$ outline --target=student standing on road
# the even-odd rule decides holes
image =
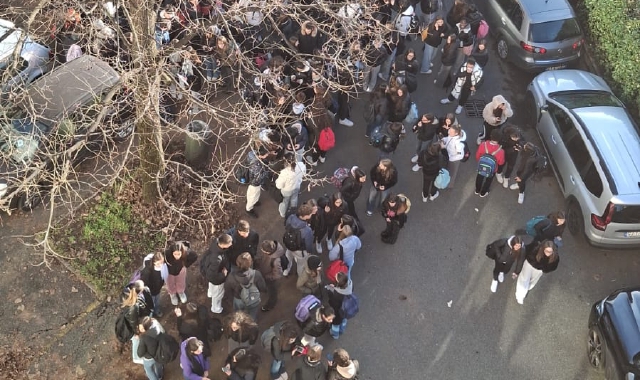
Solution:
[[[286,223],[285,228],[289,227],[295,230],[299,230],[302,241],[302,247],[298,247],[301,249],[292,250],[285,246],[286,250],[285,254],[289,262],[287,267],[283,272],[283,276],[288,276],[295,260],[298,276],[304,269],[304,259],[311,251],[312,253],[314,234],[307,222],[311,219],[313,208],[307,204],[304,204],[299,207],[297,212],[288,217]]]
[[[509,118],[513,116],[513,112],[510,105],[502,95],[497,95],[493,97],[492,101],[485,106],[483,110],[483,131],[478,135],[477,142],[478,146],[483,141],[485,141],[492,136],[491,132],[500,128],[507,120]]]
[[[440,59],[440,66],[438,70],[436,78],[434,79],[434,83],[437,87],[438,82],[440,82],[443,88],[447,88],[451,83],[451,70],[457,56],[457,36],[454,34],[450,34],[447,38],[445,44],[443,45],[441,58]]]
[[[317,305],[309,309],[309,315],[306,321],[302,323],[302,331],[304,335],[301,341],[302,345],[305,346],[315,344],[317,338],[321,337],[324,333],[328,331],[335,316],[335,312],[333,308],[329,306],[324,306],[321,304],[317,304]]]
[[[271,379],[278,380],[287,380],[288,376],[285,369],[284,362],[286,357],[291,358],[291,353],[295,347],[298,340],[298,331],[293,323],[287,321],[283,321],[275,324],[262,334],[261,339],[263,346],[268,347],[273,359],[270,370]]]
[[[208,251],[201,260],[200,266],[201,272],[207,281],[208,285],[207,295],[211,300],[211,312],[217,314],[222,313],[223,309],[222,304],[222,300],[224,296],[224,284],[227,276],[230,270],[230,265],[228,259],[229,248],[232,246],[232,237],[226,233],[219,236],[211,245]]]
[[[372,216],[374,211],[378,208],[382,199],[386,198],[392,187],[397,183],[398,177],[397,170],[390,159],[381,159],[379,163],[373,166],[370,172],[370,179],[372,183],[372,186],[370,190],[367,205],[367,216]]]
[[[164,255],[160,252],[156,252],[151,258],[145,261],[143,270],[141,272],[141,279],[149,289],[153,302],[153,316],[158,317],[162,317],[163,313],[161,312],[160,301],[160,292],[165,283],[168,278],[168,268],[165,262]]]
[[[519,304],[523,304],[524,300],[529,290],[533,289],[543,274],[556,270],[560,260],[557,251],[557,246],[550,240],[546,240],[537,245],[533,244],[529,245],[526,250],[526,255],[521,255],[512,277],[518,279],[515,293],[516,299]]]
[[[477,64],[473,58],[469,58],[466,63],[457,73],[457,78],[453,89],[447,98],[440,99],[440,104],[447,104],[452,102],[457,99],[458,101],[458,105],[455,111],[456,114],[461,114],[464,105],[470,96],[475,92],[482,78],[483,74],[482,68]]]
[[[368,138],[376,127],[380,126],[388,120],[389,109],[390,103],[387,94],[387,84],[382,83],[378,86],[377,86],[371,94],[365,115],[365,120],[367,123],[365,135]]]
[[[427,113],[422,115],[421,119],[414,125],[412,129],[417,138],[417,143],[415,155],[412,157],[411,162],[415,164],[411,169],[416,172],[421,168],[419,161],[419,156],[422,151],[426,150],[430,143],[434,141],[436,133],[439,128],[439,122],[432,113]]]
[[[257,320],[257,313],[260,306],[260,300],[255,304],[247,304],[247,300],[242,300],[242,293],[243,289],[248,289],[248,293],[251,293],[251,288],[253,284],[261,294],[267,291],[266,285],[261,273],[252,269],[253,263],[252,256],[247,252],[243,252],[238,258],[236,262],[237,267],[237,271],[228,276],[225,283],[225,288],[233,294],[233,306],[235,311],[242,311],[248,314],[255,320]]]
[[[186,289],[186,284],[187,268],[191,266],[198,258],[197,254],[191,249],[189,241],[180,241],[171,244],[165,252],[165,257],[168,268],[167,291],[171,299],[172,305],[177,306],[179,301],[183,304],[187,302]]]
[[[332,282],[331,284],[325,286],[328,298],[328,304],[337,312],[332,323],[330,331],[330,335],[335,339],[339,339],[340,335],[344,334],[348,320],[344,316],[342,308],[344,297],[352,294],[353,290],[353,285],[349,275],[342,272],[338,272],[335,279],[327,279]],[[332,283],[335,281],[335,285]]]
[[[355,208],[355,202],[361,192],[363,186],[366,181],[366,174],[363,170],[356,166],[353,166],[349,172],[348,177],[343,180],[340,191],[347,206],[347,213],[359,221]]]
[[[164,333],[164,329],[156,319],[148,317],[145,317],[138,326],[140,334],[139,337],[139,344],[137,350],[137,354],[143,361],[143,366],[148,379],[151,380],[162,380],[164,365],[155,361],[154,358],[156,355],[159,343],[158,336],[162,333]]]
[[[327,380],[355,380],[359,372],[359,361],[351,359],[349,353],[341,348],[335,350],[332,358],[333,360],[328,362],[329,368]]]
[[[552,240],[558,246],[562,246],[562,235],[566,226],[566,217],[564,211],[559,211],[548,214],[547,219],[538,222],[534,227],[536,233],[534,237],[534,242],[540,242],[546,240]]]
[[[519,189],[518,204],[522,204],[524,200],[526,185],[527,180],[531,177],[542,164],[543,158],[538,148],[532,143],[528,142],[524,144],[520,157],[520,161],[516,173],[515,182],[509,188],[513,190]]]
[[[450,174],[450,182],[446,189],[453,189],[461,161],[464,157],[465,151],[464,153],[465,147],[463,143],[466,139],[466,133],[464,132],[459,124],[453,124],[447,131],[448,135],[442,139],[440,143],[442,148],[446,150],[448,158],[448,163],[447,168]]]
[[[442,16],[437,16],[434,22],[430,23],[422,33],[422,39],[424,43],[424,48],[420,72],[422,74],[431,74],[433,64],[432,62],[436,55],[437,51],[448,31],[448,28],[443,20]]]
[[[153,301],[149,290],[141,280],[138,280],[126,286],[122,294],[122,305],[124,316],[128,324],[133,330],[134,335],[131,337],[132,345],[132,352],[133,362],[137,364],[142,364],[142,360],[137,355],[137,350],[139,343],[139,338],[137,334],[135,334],[137,327],[144,317],[150,316],[153,310]]]
[[[296,288],[302,292],[302,296],[313,295],[318,298],[322,298],[321,290],[322,276],[322,262],[319,256],[313,255],[309,255],[304,262],[304,269],[298,277],[296,284]]]
[[[422,194],[422,198],[423,202],[427,202],[427,200],[434,201],[439,196],[439,192],[434,183],[435,179],[438,175],[440,170],[442,167],[440,162],[441,152],[441,146],[439,142],[433,142],[428,148],[421,152],[417,165],[421,165],[423,177]]]
[[[386,228],[381,234],[381,238],[384,243],[393,244],[396,242],[399,230],[403,228],[407,220],[408,205],[406,197],[400,196],[390,192],[387,198],[383,201],[382,208],[382,215],[386,222]]]
[[[382,136],[380,144],[379,149],[378,159],[391,158],[396,150],[399,143],[405,133],[405,129],[402,122],[389,122],[382,126],[381,130]]]
[[[180,367],[182,368],[183,375],[185,380],[209,380],[213,379],[209,375],[209,371],[210,365],[207,357],[203,356],[203,349],[204,345],[203,342],[194,337],[191,337],[181,343]]]
[[[494,241],[491,245],[495,254],[493,276],[492,282],[490,288],[491,292],[495,293],[499,283],[504,282],[504,275],[509,273],[514,263],[518,261],[520,255],[525,255],[522,242],[520,237],[515,235],[508,238]]]
[[[296,369],[291,376],[291,380],[326,380],[327,368],[322,362],[322,357],[323,347],[318,344],[312,344],[309,348],[307,353],[298,364]]]
[[[325,219],[324,209],[329,203],[329,197],[323,196],[316,201],[315,199],[309,199],[304,203],[311,209],[311,217],[307,222],[313,233],[313,244],[315,244],[316,254],[322,254],[322,241],[325,237],[327,229]]]
[[[255,264],[257,269],[261,272],[265,280],[267,288],[268,299],[261,309],[264,312],[272,310],[276,305],[278,297],[278,287],[280,280],[283,276],[283,272],[282,259],[285,255],[285,249],[279,242],[272,240],[264,240],[261,244],[261,248],[256,258]]]
[[[235,226],[226,232],[232,237],[232,244],[229,250],[229,261],[232,266],[234,266],[238,256],[244,252],[248,252],[252,258],[255,258],[260,240],[259,239],[259,233],[252,229],[248,221],[240,219]]]
[[[276,186],[281,192],[284,200],[279,204],[278,209],[281,217],[286,217],[286,211],[291,207],[297,207],[298,203],[298,196],[304,175],[306,174],[306,166],[303,162],[297,161],[293,154],[287,153],[284,158],[285,162],[285,167],[280,172],[275,182]]]
[[[194,337],[203,342],[203,352],[204,357],[209,357],[211,354],[211,350],[209,342],[209,327],[210,322],[206,308],[193,302],[190,302],[186,304],[184,315],[179,307],[175,308],[174,312],[176,316],[177,326],[178,333],[181,341]]]
[[[231,352],[237,348],[253,346],[257,340],[260,333],[257,323],[247,314],[241,311],[236,311],[225,318],[224,327],[223,326],[225,335],[228,339],[228,351]]]
[[[505,155],[504,151],[498,142],[499,138],[500,132],[496,130],[492,130],[490,140],[481,143],[476,153],[476,161],[480,162],[483,155],[491,155],[494,157],[496,166],[493,168],[493,172],[487,176],[482,174],[479,167],[475,182],[475,194],[485,198],[489,193],[493,178],[499,166],[504,165],[505,159]]]
[[[336,191],[330,198],[328,205],[324,207],[325,215],[325,221],[327,228],[327,249],[330,250],[333,248],[334,231],[336,226],[340,223],[341,217],[346,214],[347,210],[347,205],[344,201],[341,193]]]
[[[336,244],[329,253],[329,260],[334,261],[340,259],[346,264],[349,269],[349,277],[355,261],[355,254],[362,246],[361,240],[353,232],[352,228],[348,225],[344,225],[337,239]]]
[[[267,167],[264,161],[269,157],[269,150],[262,145],[257,152],[250,151],[247,156],[248,168],[248,184],[246,196],[247,201],[245,208],[248,215],[256,219],[258,215],[253,208],[258,205],[261,193],[261,186],[263,185],[268,173]]]
[[[237,348],[231,352],[227,357],[223,371],[228,377],[231,380],[254,380],[261,364],[261,357],[251,349]]]
[[[513,125],[505,125],[501,134],[501,145],[505,153],[505,164],[499,167],[496,176],[497,181],[502,184],[504,188],[508,188],[511,174],[515,166],[519,153],[523,148],[524,141],[522,137],[522,134],[519,128]]]

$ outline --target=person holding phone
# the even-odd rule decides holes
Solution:
[[[301,361],[298,361],[298,366],[291,376],[291,380],[317,380],[326,378],[328,367],[321,361],[323,348],[320,344],[314,344],[309,347],[306,356],[303,357]]]
[[[495,95],[491,102],[487,104],[483,110],[483,117],[484,121],[483,126],[483,131],[478,135],[477,142],[478,146],[482,142],[490,138],[492,131],[501,127],[506,122],[508,118],[513,116],[513,112],[510,105],[502,95]]]
[[[222,372],[232,380],[253,380],[255,379],[262,361],[261,357],[251,349],[238,347],[229,354],[226,360],[225,366],[221,368]]]

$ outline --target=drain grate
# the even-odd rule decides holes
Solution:
[[[467,116],[470,117],[482,117],[482,115],[485,105],[486,107],[486,102],[482,100],[469,100],[471,101],[467,101],[464,105],[464,108]]]

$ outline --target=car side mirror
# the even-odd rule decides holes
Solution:
[[[538,115],[537,122],[540,122],[541,116],[542,118],[542,113],[546,113],[547,112],[549,107],[548,106],[547,104],[543,104],[540,108],[540,113]]]

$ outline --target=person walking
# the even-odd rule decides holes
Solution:
[[[436,55],[439,47],[447,34],[448,28],[443,19],[442,16],[437,16],[435,20],[428,25],[422,32],[422,40],[424,43],[424,48],[420,71],[421,74],[431,74],[433,64],[432,62]]]
[[[153,358],[156,357],[159,344],[159,335],[164,333],[164,329],[155,318],[145,317],[138,326],[139,330],[139,344],[137,350],[137,354],[143,361],[143,365],[146,375],[149,380],[162,380],[164,369],[164,365]]]
[[[552,240],[559,248],[562,244],[562,235],[566,226],[566,216],[564,211],[557,211],[547,215],[547,218],[537,223],[534,227],[535,233],[534,242],[540,242],[546,240]]]
[[[253,320],[257,320],[257,312],[260,306],[260,293],[265,293],[267,290],[266,285],[261,273],[253,269],[253,260],[251,256],[248,252],[244,252],[238,258],[236,262],[237,267],[237,271],[228,276],[225,282],[225,289],[229,291],[233,296],[233,306],[235,311],[242,311],[251,316]]]
[[[208,358],[203,355],[203,349],[204,345],[203,342],[194,337],[184,340],[181,344],[180,366],[182,369],[183,375],[185,380],[209,380],[213,379],[209,375],[210,364],[209,363]]]
[[[261,248],[255,260],[256,267],[263,275],[267,289],[267,293],[268,297],[266,303],[260,308],[264,312],[272,310],[276,305],[278,298],[278,289],[280,281],[283,276],[283,257],[285,257],[285,248],[278,242],[274,240],[264,240],[261,244]]]
[[[531,244],[526,249],[526,255],[521,255],[512,277],[517,278],[516,293],[515,291],[516,300],[519,304],[523,304],[525,298],[530,290],[534,288],[537,283],[544,273],[549,273],[557,269],[560,259],[557,251],[557,247],[552,240],[545,240],[538,244]]]
[[[460,124],[452,124],[447,131],[447,135],[440,140],[441,147],[446,150],[448,162],[447,168],[450,175],[450,182],[446,189],[453,189],[455,184],[459,167],[465,155],[465,147],[464,143],[466,140],[466,134],[461,128]]]
[[[457,74],[457,78],[454,87],[448,97],[440,100],[440,104],[447,104],[452,102],[457,99],[459,103],[455,111],[456,115],[461,113],[464,105],[470,96],[474,94],[483,76],[482,68],[477,64],[473,58],[468,58],[466,63]]]
[[[532,143],[529,142],[525,143],[521,152],[519,164],[516,172],[515,183],[511,184],[509,188],[513,190],[519,190],[518,201],[517,199],[518,204],[522,204],[524,201],[526,185],[527,180],[538,170],[543,167],[545,158],[543,156],[539,148]]]
[[[507,120],[509,118],[513,116],[513,112],[510,105],[502,95],[497,95],[492,98],[492,101],[485,106],[483,110],[483,131],[478,135],[477,142],[478,146],[483,141],[485,141],[491,137],[491,133],[492,131],[500,128]]]
[[[222,302],[224,295],[224,284],[227,276],[230,270],[230,265],[228,259],[228,253],[229,249],[232,245],[232,239],[230,235],[225,233],[220,235],[210,246],[208,251],[201,260],[200,266],[201,272],[207,281],[208,284],[207,297],[211,298],[211,312],[217,314],[222,313],[223,309]]]
[[[505,239],[499,239],[490,244],[490,246],[486,249],[490,250],[494,257],[494,264],[493,277],[490,288],[491,292],[495,293],[497,290],[498,284],[503,282],[505,274],[508,274],[514,263],[518,261],[521,255],[524,255],[524,247],[522,240],[519,236],[514,235]]]
[[[267,166],[265,161],[269,156],[269,150],[262,145],[257,152],[251,151],[249,152],[247,157],[248,169],[248,175],[245,210],[248,215],[254,218],[258,218],[258,215],[253,208],[259,203],[261,192],[261,186],[263,185],[268,174]]]
[[[380,160],[378,164],[374,165],[370,171],[370,178],[372,185],[369,194],[366,212],[367,216],[372,216],[374,211],[378,208],[382,199],[386,198],[391,188],[397,183],[398,177],[397,171],[391,160],[386,158]]]
[[[442,168],[441,161],[441,147],[439,142],[433,142],[429,147],[421,152],[417,165],[421,166],[423,175],[422,196],[423,202],[434,201],[439,195],[439,190],[435,187],[434,182],[439,173]]]
[[[505,153],[498,141],[499,140],[500,132],[496,130],[492,130],[492,134],[490,140],[481,143],[476,153],[476,161],[478,161],[478,168],[475,183],[475,194],[485,198],[489,193],[491,184],[499,166],[504,165],[505,159]]]
[[[260,334],[258,324],[249,315],[241,311],[236,311],[225,318],[223,326],[225,336],[228,338],[228,349],[229,353],[233,351],[237,348],[245,348],[254,345]]]
[[[189,241],[179,241],[171,244],[165,251],[165,258],[168,268],[168,275],[166,283],[168,292],[171,300],[172,305],[177,306],[179,301],[183,304],[187,302],[186,289],[186,284],[187,268],[191,266],[198,258],[197,254],[191,249]]]
[[[411,158],[411,162],[415,164],[411,169],[415,172],[420,170],[421,166],[419,162],[419,156],[436,138],[436,133],[439,128],[439,122],[432,113],[427,113],[422,115],[421,119],[414,125],[412,129],[417,138],[417,143],[415,155]]]
[[[280,172],[275,182],[276,188],[280,189],[284,200],[279,204],[278,209],[281,217],[286,217],[286,211],[291,207],[297,207],[298,203],[298,196],[304,175],[306,174],[306,165],[302,162],[296,160],[295,155],[288,153],[284,156],[285,166]]]
[[[349,174],[342,182],[340,191],[347,206],[347,214],[359,220],[355,207],[355,202],[358,197],[367,178],[366,174],[363,170],[356,166],[353,166],[349,172]]]
[[[328,304],[337,312],[332,322],[330,330],[330,335],[335,339],[339,339],[340,335],[344,334],[348,321],[345,317],[342,308],[344,297],[353,294],[353,285],[349,275],[342,272],[338,272],[335,279],[327,279],[332,282],[324,287],[327,290]]]

